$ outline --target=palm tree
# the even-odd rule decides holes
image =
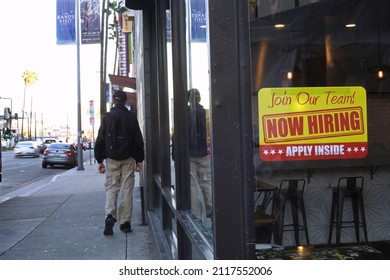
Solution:
[[[23,73],[22,77],[24,82],[24,94],[23,98],[22,117],[22,123],[21,134],[22,140],[24,137],[24,123],[25,105],[25,97],[27,89],[27,85],[28,86],[35,83],[38,79],[36,72],[28,70],[25,70]]]

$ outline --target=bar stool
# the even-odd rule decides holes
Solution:
[[[278,223],[278,218],[282,208],[285,205],[283,201],[275,212],[269,213],[265,212],[263,208],[264,205],[258,205],[255,210],[255,235],[256,243],[271,243],[273,235],[274,240],[274,244],[281,245],[282,241],[279,235],[277,221]],[[268,206],[275,197],[269,197],[266,203],[265,208]]]
[[[255,210],[257,211],[264,212],[266,211],[272,197],[273,193],[277,190],[278,190],[278,187],[262,181],[256,180],[255,189],[254,187],[255,199]]]
[[[294,231],[294,234],[296,245],[300,245],[299,235],[299,231],[304,231],[307,245],[310,245],[309,239],[306,215],[303,196],[304,192],[305,184],[305,179],[289,179],[287,180],[283,180],[281,181],[279,189],[275,195],[276,199],[274,202],[275,207],[281,206],[280,214],[278,220],[278,226],[279,236],[280,240],[283,240],[283,231]],[[292,224],[284,224],[286,202],[290,202],[292,219]],[[301,214],[303,225],[299,224],[299,211]]]
[[[355,177],[341,177],[338,182],[338,186],[332,188],[333,193],[332,200],[330,227],[329,238],[328,243],[331,243],[332,237],[333,227],[335,224],[336,230],[336,244],[340,244],[341,230],[343,228],[347,228],[354,227],[355,231],[356,239],[359,244],[360,240],[359,232],[361,226],[363,229],[365,242],[368,242],[368,238],[365,215],[363,199],[363,192],[364,178],[361,176],[357,176]],[[343,221],[343,213],[344,199],[349,197],[351,200],[353,216],[353,221]],[[359,219],[359,209],[360,210],[361,222]]]

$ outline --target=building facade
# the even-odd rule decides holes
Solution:
[[[146,214],[163,259],[255,259],[256,246],[255,211],[258,197],[253,193],[258,181],[278,187],[286,179],[305,179],[304,198],[310,244],[328,244],[332,206],[332,187],[337,186],[340,177],[364,177],[363,195],[368,236],[369,241],[390,240],[390,169],[388,165],[390,132],[388,103],[390,99],[389,18],[390,4],[383,0],[371,2],[359,0],[328,1],[208,0],[184,0],[145,1],[127,0],[126,6],[135,12],[135,47],[134,65],[137,78],[137,111],[145,140],[146,158],[140,184],[144,191]],[[356,242],[353,228],[341,230],[341,243]],[[284,232],[282,246],[294,245],[294,232]],[[352,207],[344,206],[345,216],[352,216]],[[300,232],[301,239],[305,245],[304,232]]]

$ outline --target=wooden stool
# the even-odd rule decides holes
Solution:
[[[276,207],[282,204],[280,214],[278,220],[278,226],[279,236],[280,240],[283,240],[283,231],[294,231],[294,234],[296,245],[300,245],[299,235],[299,231],[303,230],[305,234],[307,246],[310,244],[309,239],[307,223],[303,195],[304,194],[305,180],[303,179],[290,179],[281,181],[279,189],[275,195],[277,198],[275,202]],[[285,205],[289,200],[291,207],[292,220],[292,224],[284,224]],[[299,225],[299,209],[302,217],[303,225]]]
[[[266,213],[260,204],[255,211],[255,235],[256,243],[271,243],[273,235],[274,240],[274,244],[281,245],[282,241],[280,238],[278,230],[278,226],[277,224],[280,211],[284,206],[284,202],[272,213]],[[274,198],[274,197],[270,197],[267,202],[267,206]]]
[[[359,231],[361,226],[364,232],[365,242],[368,242],[368,236],[367,232],[365,215],[363,199],[363,192],[364,178],[360,176],[356,177],[341,177],[338,182],[338,186],[332,189],[333,193],[332,202],[331,214],[330,227],[329,238],[328,243],[331,243],[333,228],[334,224],[336,228],[336,244],[340,244],[341,230],[343,228],[354,227],[355,231],[356,239],[359,244],[360,240]],[[342,221],[343,213],[344,199],[347,197],[351,198],[353,217],[353,221]],[[359,219],[359,208],[360,210],[361,222]]]

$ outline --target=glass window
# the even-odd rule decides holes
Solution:
[[[171,11],[169,8],[166,12],[166,39],[167,45],[166,43],[167,59],[167,70],[168,84],[169,106],[169,110],[170,114],[169,119],[169,123],[171,139],[171,159],[173,159],[173,143],[174,123],[174,119],[173,96],[173,83],[172,60],[172,39],[171,16]],[[174,163],[175,162],[171,161],[172,170],[171,173],[171,178],[172,182],[175,182],[175,176]]]
[[[211,172],[209,102],[210,91],[209,86],[209,62],[207,33],[206,0],[189,0],[182,2],[172,2],[172,11],[167,11],[166,19],[167,27],[167,53],[169,102],[170,110],[171,153],[172,195],[176,197],[174,204],[177,208],[179,225],[173,229],[173,233],[188,227],[187,232],[192,232],[196,229],[204,237],[190,244],[192,250],[186,250],[184,258],[192,257],[196,259],[211,258],[210,251],[212,247],[212,197]],[[183,246],[187,248],[189,240],[185,238],[179,241],[178,247]],[[172,41],[172,37],[183,41]],[[187,223],[189,215],[191,223]],[[181,212],[184,208],[189,211]],[[172,69],[175,65],[179,69]],[[171,34],[175,31],[179,34]],[[172,241],[176,240],[176,234]]]
[[[212,201],[211,170],[210,139],[209,112],[209,99],[210,93],[209,86],[210,82],[209,77],[209,62],[207,36],[206,0],[192,0],[187,2],[189,19],[188,29],[187,59],[188,71],[188,92],[186,93],[188,98],[189,126],[190,169],[191,209],[195,217],[204,223],[205,227],[211,230]]]
[[[389,22],[390,2],[382,0],[371,2],[355,0],[339,1],[287,1],[249,0],[251,43],[252,75],[254,164],[256,181],[271,184],[279,189],[284,179],[305,179],[304,198],[310,243],[321,244],[336,241],[329,231],[332,201],[332,191],[342,177],[362,176],[364,180],[364,197],[365,216],[367,223],[373,225],[368,229],[368,240],[389,240],[390,231],[380,233],[389,218],[389,206],[374,197],[390,195],[390,188],[386,187],[390,172],[386,165],[390,152],[388,145],[390,138],[388,122],[390,116],[388,108],[390,94],[390,75]],[[360,241],[351,227],[340,234],[343,243],[362,241],[364,229],[360,229]],[[282,245],[295,245],[295,235],[291,232],[283,232]],[[351,218],[352,210],[345,205],[344,210]],[[300,242],[305,243],[305,234],[301,233]]]

